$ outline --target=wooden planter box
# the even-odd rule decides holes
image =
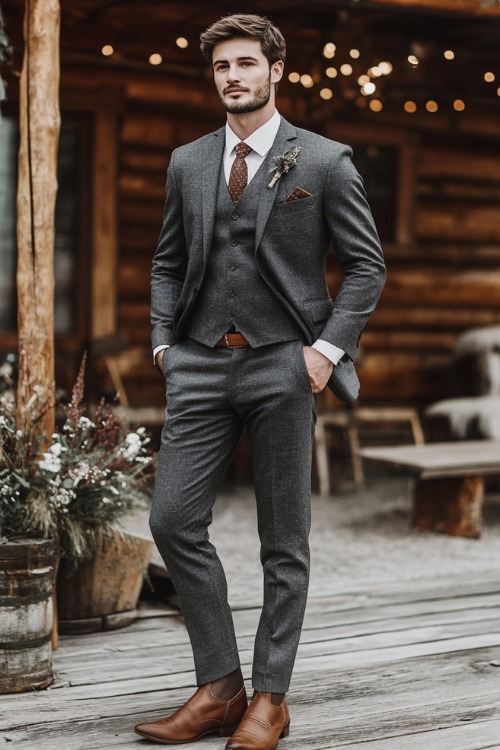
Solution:
[[[57,576],[57,604],[59,629],[60,633],[86,633],[123,627],[133,621],[137,617],[136,606],[142,585],[144,573],[147,569],[152,546],[150,540],[127,534],[118,535],[101,546],[94,558],[81,564],[76,571],[71,571],[67,563],[62,559]]]

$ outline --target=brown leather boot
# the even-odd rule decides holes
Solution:
[[[256,692],[235,733],[231,736],[226,745],[226,750],[276,750],[280,738],[288,736],[290,721],[289,713],[285,698],[280,705],[273,705],[271,701],[271,693]]]
[[[213,734],[226,737],[231,735],[237,727],[247,707],[247,698],[244,686],[231,700],[217,700],[211,693],[209,684],[199,687],[195,694],[179,709],[169,717],[160,720],[139,724],[134,728],[137,733],[151,740],[166,744],[178,744],[194,741],[206,735]]]

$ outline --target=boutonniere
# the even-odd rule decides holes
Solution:
[[[297,146],[281,155],[274,156],[273,159],[274,164],[268,172],[274,172],[273,178],[268,185],[268,189],[272,189],[279,179],[297,164],[297,157],[301,150],[302,146]]]

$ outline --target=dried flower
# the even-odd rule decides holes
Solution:
[[[292,149],[287,151],[281,155],[273,156],[274,165],[268,172],[274,172],[273,178],[268,185],[268,189],[272,189],[279,179],[297,164],[297,157],[303,147],[297,146]]]

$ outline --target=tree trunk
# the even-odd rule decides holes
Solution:
[[[59,102],[59,43],[60,11],[59,0],[26,0],[24,34],[25,44],[20,89],[20,138],[17,213],[18,266],[17,271],[19,351],[18,426],[30,434],[35,431],[49,439],[54,430],[54,330],[53,319],[54,297],[54,221],[57,186],[57,151],[60,125]],[[44,405],[42,417],[35,425],[33,421],[36,408],[33,397],[37,393]]]

